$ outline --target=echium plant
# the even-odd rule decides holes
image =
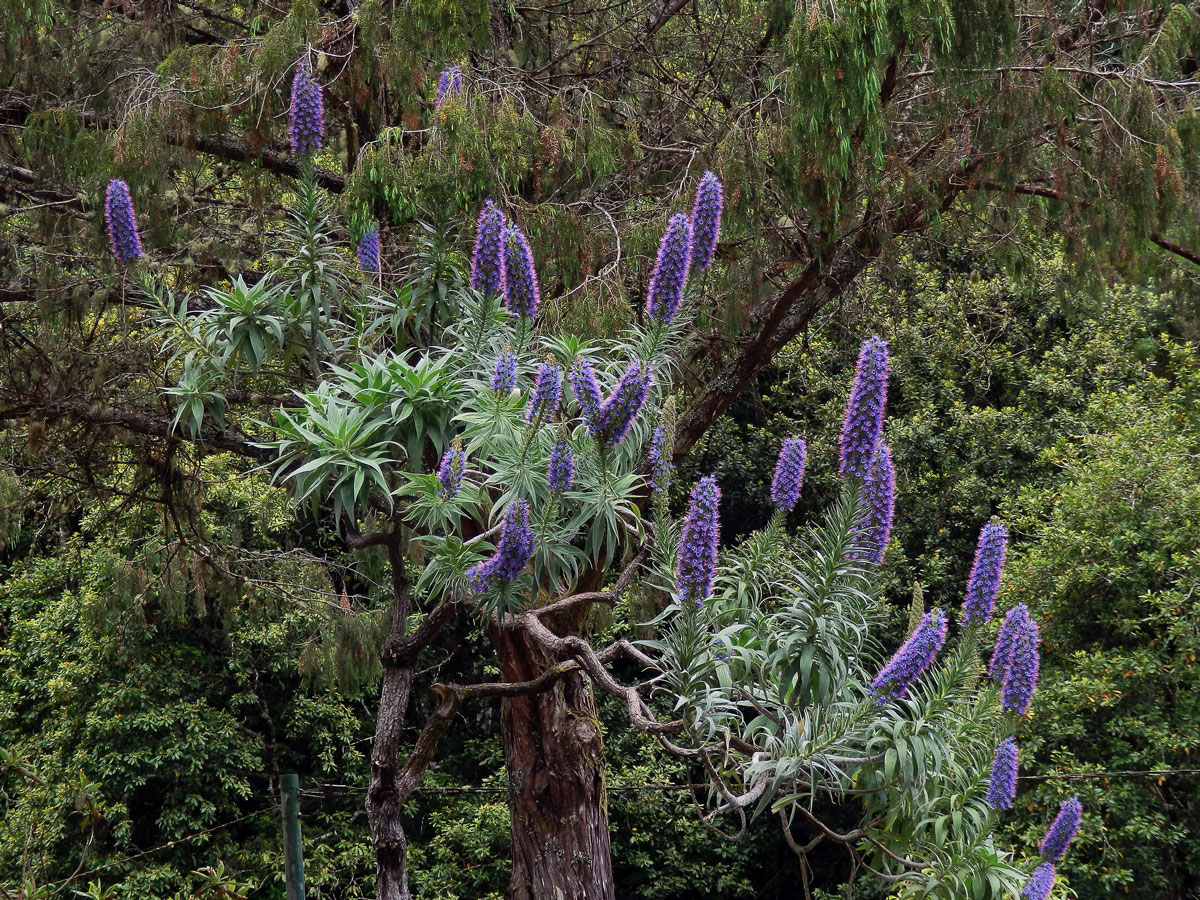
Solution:
[[[106,192],[104,213],[112,252],[118,261],[125,262],[141,257],[143,253],[142,243],[134,211],[132,199],[127,183],[120,179],[111,179]]]
[[[888,654],[890,609],[879,595],[880,570],[896,497],[891,453],[881,438],[886,412],[887,345],[874,337],[864,344],[847,411],[841,445],[844,492],[823,518],[792,537],[784,526],[783,511],[796,508],[804,462],[798,437],[782,446],[771,493],[779,510],[766,527],[735,548],[718,555],[719,488],[709,475],[695,487],[682,532],[660,564],[660,578],[675,586],[664,637],[644,645],[657,654],[660,684],[676,697],[683,730],[669,745],[700,757],[710,778],[710,816],[775,814],[799,854],[824,841],[840,843],[857,859],[887,880],[898,897],[1044,897],[1054,873],[1032,863],[1019,863],[992,840],[998,812],[1012,807],[1018,784],[1016,732],[1028,716],[1036,683],[1038,626],[1023,607],[1008,615],[993,655],[992,679],[979,678],[984,628],[995,599],[1007,536],[1002,526],[986,525],[965,600],[970,627],[956,628],[946,609],[919,610],[914,629]],[[1073,807],[1066,807],[1041,850],[1052,863],[1073,834]],[[859,826],[831,828],[816,814],[817,803],[842,803],[862,814]]]
[[[439,107],[450,97],[462,94],[462,67],[456,64],[444,68],[439,74],[434,103],[435,107]]]
[[[308,377],[310,387],[278,414],[264,446],[277,451],[276,474],[352,543],[388,542],[393,564],[412,566],[411,595],[432,613],[411,635],[401,614],[395,640],[406,641],[460,610],[519,633],[551,661],[546,683],[584,670],[591,684],[620,698],[633,726],[654,734],[668,751],[700,762],[710,781],[711,816],[774,814],[799,854],[823,840],[839,843],[905,897],[1042,897],[1080,819],[1074,807],[1065,808],[1043,846],[1043,867],[1019,864],[992,840],[996,811],[1012,804],[1016,735],[1031,710],[1038,665],[1037,624],[1023,607],[1006,615],[986,679],[978,661],[986,623],[953,629],[947,611],[922,609],[911,635],[901,640],[879,585],[896,493],[891,457],[883,438],[888,352],[878,337],[864,343],[841,437],[843,492],[822,518],[791,534],[784,512],[798,508],[808,451],[798,435],[783,446],[772,489],[777,511],[763,531],[721,554],[720,484],[709,474],[694,486],[681,524],[672,521],[663,492],[671,471],[671,380],[689,335],[683,293],[655,293],[662,312],[604,342],[557,334],[529,315],[514,315],[505,287],[505,214],[489,202],[478,217],[470,289],[452,293],[453,319],[439,323],[429,344],[409,349],[390,314],[395,301],[376,280],[324,274],[340,267],[322,246],[331,242],[308,163],[290,245],[275,281],[242,287],[216,305],[245,307],[239,315],[167,316],[176,326],[171,364],[186,378],[189,362],[208,378],[186,388],[199,396],[239,377],[234,357],[278,365],[284,379]],[[599,652],[582,635],[556,633],[541,616],[615,599],[637,578],[670,604],[655,622],[658,638],[636,644],[624,639]],[[833,803],[859,814],[858,826],[831,828],[815,812]],[[605,666],[620,656],[651,674],[626,688]],[[609,591],[592,589],[617,560],[622,571]],[[429,753],[409,762],[418,776]],[[980,561],[973,584],[992,571]],[[443,684],[443,697],[469,693]],[[967,598],[991,595],[991,582]],[[405,587],[394,609],[407,611]],[[469,696],[489,696],[483,684]]]
[[[297,64],[293,80],[289,121],[291,152],[299,156],[309,156],[320,150],[324,137],[324,105],[321,85],[314,79],[308,58],[302,58]]]

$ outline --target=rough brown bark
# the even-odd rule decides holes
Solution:
[[[501,723],[509,785],[513,864],[510,900],[613,900],[614,890],[606,799],[602,734],[590,685],[580,672],[572,671],[560,678],[550,690],[528,696],[509,697],[503,701]],[[491,626],[491,637],[505,682],[530,682],[556,663],[524,629]]]
[[[401,808],[406,798],[401,792],[397,777],[402,730],[410,698],[413,675],[412,663],[399,664],[385,655],[381,696],[372,753],[366,804],[371,837],[376,856],[378,900],[411,900],[407,877],[407,843],[401,817]],[[404,565],[403,552],[398,535],[389,535],[388,549],[393,581],[393,616],[389,641],[404,638],[410,607],[410,585]]]

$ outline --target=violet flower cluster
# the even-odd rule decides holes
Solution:
[[[105,218],[112,252],[118,261],[125,262],[141,257],[144,253],[129,188],[124,180],[113,178],[107,187],[105,201]]]
[[[664,424],[660,422],[654,429],[652,433],[649,450],[650,474],[649,478],[651,490],[655,493],[660,494],[668,490],[674,466],[671,460],[670,436]]]
[[[645,403],[653,377],[650,367],[644,362],[636,361],[630,364],[608,397],[600,407],[591,421],[585,420],[593,437],[604,446],[611,449],[619,445],[625,438],[632,424]]]
[[[493,391],[502,396],[508,395],[516,387],[516,368],[517,362],[515,353],[509,348],[505,348],[499,355],[494,367],[490,385]]]
[[[712,171],[705,171],[698,184],[690,220],[691,240],[691,264],[695,269],[706,270],[710,267],[718,241],[723,200],[722,183]]]
[[[473,594],[480,594],[503,582],[512,581],[521,574],[534,552],[534,534],[529,522],[529,505],[527,500],[516,500],[507,508],[502,524],[496,550],[492,557],[471,567],[466,574],[468,584]]]
[[[998,595],[1007,548],[1008,532],[1004,524],[994,521],[984,526],[981,530],[963,604],[962,625],[981,624],[989,621],[993,613],[995,600]]]
[[[462,71],[460,66],[456,64],[445,68],[440,72],[434,104],[435,108],[440,107],[449,96],[462,94]]]
[[[379,232],[377,227],[372,227],[363,234],[357,246],[357,255],[360,267],[365,273],[378,274],[381,268],[380,259],[380,253]]]
[[[536,317],[540,303],[540,290],[532,252],[525,235],[514,223],[505,228],[503,236],[504,288],[504,304],[513,314],[530,318]]]
[[[314,80],[307,57],[298,62],[293,81],[290,111],[290,134],[291,150],[294,155],[307,156],[320,149],[324,135],[324,115],[322,87]]]
[[[677,314],[682,302],[691,262],[691,229],[687,217],[681,213],[672,216],[660,244],[656,261],[649,283],[646,306],[646,312],[649,317],[663,323],[670,323]]]
[[[550,491],[554,494],[560,495],[566,492],[572,485],[574,473],[574,460],[573,453],[565,438],[560,437],[552,448],[548,468],[547,480]]]
[[[1025,604],[1019,604],[1006,615],[998,634],[989,667],[990,676],[1001,684],[1001,702],[1004,709],[1023,715],[1027,713],[1036,687],[1040,666],[1038,626]]]
[[[1062,859],[1076,834],[1081,822],[1083,807],[1078,797],[1072,796],[1062,803],[1059,811],[1044,837],[1039,849],[1042,856],[1053,862]]]
[[[491,200],[486,200],[478,216],[470,279],[470,286],[488,296],[504,296],[506,280],[504,245],[504,235],[507,218],[505,213]]]
[[[1054,867],[1051,863],[1042,863],[1035,869],[1023,890],[1021,896],[1027,900],[1048,900],[1055,881],[1056,874]]]
[[[1007,810],[1012,808],[1016,793],[1019,757],[1018,745],[1013,737],[1008,737],[1000,742],[995,753],[992,765],[985,800],[993,808],[999,810]]]
[[[839,474],[866,478],[871,459],[881,436],[886,408],[889,357],[887,343],[876,334],[863,343],[839,441],[841,456]]]
[[[676,593],[681,603],[702,607],[711,595],[716,569],[720,526],[719,515],[720,491],[714,476],[710,475],[702,478],[692,490],[688,510],[682,530],[676,565]]]
[[[785,513],[792,511],[798,502],[804,479],[806,460],[806,445],[804,439],[798,435],[785,439],[779,454],[772,482],[770,494],[773,503]]]
[[[890,450],[886,443],[880,440],[872,457],[866,478],[860,487],[860,499],[867,507],[867,513],[856,534],[856,540],[865,547],[863,551],[849,554],[851,559],[863,559],[877,566],[882,564],[889,541],[894,517],[895,481],[894,467]]]
[[[870,693],[877,698],[876,703],[882,705],[890,698],[902,698],[907,690],[932,664],[946,639],[948,626],[946,615],[940,608],[926,613],[909,637],[871,683]]]
[[[437,498],[445,500],[451,499],[457,495],[461,487],[466,461],[466,454],[460,442],[457,440],[444,452],[437,475],[440,486],[437,493]]]
[[[535,382],[534,390],[527,407],[526,420],[531,423],[547,421],[553,418],[559,408],[561,397],[561,369],[553,363],[545,362],[540,365]]]
[[[570,372],[570,380],[572,391],[580,408],[581,416],[591,432],[595,436],[594,424],[602,402],[602,396],[592,366],[586,359],[581,357],[573,365]]]

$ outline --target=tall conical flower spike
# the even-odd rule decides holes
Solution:
[[[712,171],[705,171],[698,185],[690,221],[691,237],[691,265],[698,270],[707,270],[711,264],[718,241],[723,200],[722,183]]]
[[[506,396],[516,387],[516,366],[517,362],[515,354],[510,348],[505,348],[498,357],[494,367],[491,382],[491,389],[499,395]]]
[[[591,364],[586,359],[581,357],[573,365],[570,372],[571,387],[581,412],[581,416],[593,437],[597,436],[596,422],[600,407],[603,399]]]
[[[559,408],[561,396],[561,368],[549,362],[540,365],[537,375],[533,394],[527,408],[526,418],[529,423],[547,421],[553,418]]]
[[[470,286],[488,296],[504,296],[506,284],[503,243],[507,215],[490,200],[486,200],[478,216],[470,280]]]
[[[791,512],[798,502],[804,478],[806,461],[806,444],[802,437],[794,436],[786,439],[781,448],[773,478],[770,495],[773,502],[782,512]]]
[[[532,252],[524,233],[513,223],[505,229],[503,242],[505,281],[505,306],[515,315],[535,318],[540,304],[540,290]]]
[[[986,623],[991,618],[1000,586],[1008,539],[1007,527],[996,520],[981,528],[974,560],[963,603],[962,620],[963,625]]]
[[[1034,870],[1024,888],[1021,895],[1026,900],[1048,900],[1055,882],[1056,874],[1054,866],[1050,863],[1042,863]]]
[[[713,475],[703,477],[691,492],[689,507],[682,531],[676,566],[676,592],[681,603],[702,607],[711,595],[716,569],[720,527],[719,518],[720,490]]]
[[[1014,738],[1008,737],[1001,741],[996,750],[990,773],[989,782],[986,794],[986,802],[993,808],[999,810],[1011,809],[1015,798],[1018,773],[1018,746]]]
[[[465,575],[472,593],[478,594],[490,589],[500,582],[512,581],[519,576],[532,556],[535,548],[534,534],[529,522],[529,506],[527,500],[517,500],[512,503],[505,512],[496,551],[492,557],[470,568]]]
[[[591,433],[596,439],[609,448],[617,447],[624,439],[646,400],[653,376],[649,366],[643,362],[634,362],[629,366],[595,416]]]
[[[1083,809],[1082,804],[1078,797],[1072,796],[1061,805],[1060,810],[1049,828],[1039,848],[1041,855],[1051,861],[1059,861],[1065,855],[1080,825]]]
[[[1040,662],[1038,623],[1028,616],[1022,630],[1013,646],[1011,657],[1002,682],[1001,691],[1001,703],[1004,709],[1024,716],[1028,711],[1038,682]]]
[[[443,455],[437,475],[440,486],[437,493],[438,499],[451,499],[457,495],[461,487],[466,461],[466,454],[460,439],[456,439]]]
[[[357,252],[360,268],[365,272],[371,274],[380,274],[380,249],[378,228],[374,227],[363,233],[357,247]]]
[[[434,103],[435,107],[440,107],[447,98],[462,93],[462,71],[460,65],[452,65],[443,69],[440,74]]]
[[[902,698],[907,690],[932,664],[946,639],[948,626],[945,614],[941,609],[935,609],[924,614],[918,626],[871,683],[870,691],[877,699],[877,704],[883,704],[890,698]]]
[[[112,179],[106,191],[105,206],[105,218],[112,252],[118,261],[127,262],[143,255],[142,245],[129,188],[126,182],[120,179]]]
[[[856,540],[865,547],[863,552],[850,554],[850,558],[865,559],[877,566],[882,564],[889,541],[894,515],[895,482],[894,467],[889,447],[883,441],[879,441],[867,472],[867,476],[860,489],[860,497],[867,507],[866,517],[856,535]]]
[[[307,58],[302,58],[297,65],[293,81],[290,111],[290,136],[292,153],[301,156],[311,155],[320,149],[324,135],[324,114],[322,88],[314,79]]]
[[[841,454],[840,475],[865,478],[870,461],[881,435],[886,408],[889,357],[887,343],[876,334],[863,343],[839,441]]]
[[[554,494],[561,495],[570,488],[573,481],[574,471],[574,462],[573,453],[569,445],[564,438],[560,437],[553,446],[549,462],[547,480],[550,491]]]
[[[649,317],[664,323],[670,323],[676,315],[681,305],[690,267],[691,231],[687,217],[682,214],[675,214],[670,220],[659,247],[656,263],[650,279],[646,307],[646,312]]]
[[[1003,682],[1010,667],[1016,646],[1026,631],[1030,616],[1027,606],[1022,603],[1010,610],[1006,615],[999,630],[988,669],[990,677],[999,682]]]
[[[653,493],[664,493],[669,487],[674,466],[671,460],[673,451],[672,446],[672,437],[665,423],[661,422],[654,428],[651,438],[649,451],[650,473],[650,485]]]

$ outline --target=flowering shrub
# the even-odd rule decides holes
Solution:
[[[397,351],[401,327],[381,318],[349,344],[332,338],[359,310],[341,317],[338,281],[286,322],[287,304],[258,318],[280,322],[255,362],[302,348],[325,347],[328,360],[319,382],[275,422],[276,476],[293,483],[298,500],[332,508],[334,524],[352,536],[366,523],[400,521],[422,554],[414,592],[429,603],[458,602],[491,621],[526,630],[529,639],[586,671],[596,686],[623,699],[633,725],[659,737],[667,751],[702,762],[711,782],[709,817],[776,810],[791,842],[796,821],[814,823],[889,880],[898,896],[1044,896],[1081,819],[1078,804],[1066,804],[1042,843],[1044,862],[1031,876],[991,842],[994,812],[1013,806],[1019,752],[1014,736],[1032,707],[1038,668],[1038,625],[1023,605],[1006,613],[985,680],[978,677],[978,652],[999,591],[1008,534],[997,522],[984,526],[955,636],[946,610],[915,609],[913,631],[891,655],[884,651],[890,610],[878,590],[894,513],[896,472],[885,434],[888,346],[878,335],[864,342],[847,405],[839,448],[844,490],[823,516],[793,536],[784,523],[803,491],[808,447],[799,434],[784,441],[771,485],[776,512],[764,530],[721,553],[721,488],[712,474],[698,479],[680,524],[671,519],[664,495],[672,473],[673,373],[688,335],[684,287],[696,252],[709,264],[719,227],[720,185],[710,178],[700,186],[692,218],[674,215],[664,236],[647,300],[648,322],[602,343],[554,333],[536,319],[540,298],[535,262],[524,235],[491,200],[477,219],[469,289],[453,295],[453,314],[427,346]],[[614,600],[635,580],[669,598],[652,640],[618,643],[600,653],[577,635],[561,637],[541,624],[542,608]],[[301,189],[300,260],[318,256],[319,217],[310,165]],[[219,332],[196,332],[191,360],[218,380],[233,349]],[[661,709],[636,687],[623,687],[604,665],[621,654],[652,674],[645,683],[669,701]],[[861,825],[846,833],[830,830],[813,817],[817,797],[861,810]],[[612,592],[576,592],[587,574],[604,572],[619,559],[623,570]],[[360,284],[367,310],[390,308],[379,284]],[[297,278],[278,289],[295,292],[310,282]],[[652,491],[654,516],[643,512]]]

